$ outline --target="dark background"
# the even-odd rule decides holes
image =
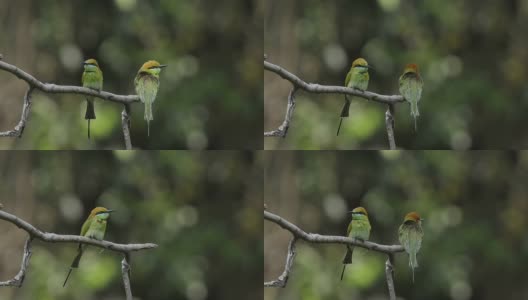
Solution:
[[[398,244],[397,230],[407,212],[418,211],[424,219],[424,238],[413,283],[406,253],[395,254],[395,289],[399,299],[464,300],[528,299],[526,266],[528,262],[528,237],[526,233],[528,208],[528,152],[455,152],[449,151],[405,152],[391,151],[373,152],[357,151],[323,152],[283,151],[265,154],[265,201],[268,210],[289,220],[307,232],[343,236],[350,221],[349,211],[358,206],[367,208],[372,228],[370,240],[383,244]],[[339,281],[345,249],[344,245],[310,244],[300,241],[297,245],[297,255],[288,284],[284,289],[265,288],[265,299],[359,299],[364,300],[389,299],[384,273],[386,256],[377,252],[356,249],[352,265],[348,267],[343,282]],[[282,273],[290,234],[273,223],[264,221],[265,281],[272,280]]]
[[[408,103],[396,105],[396,146],[407,149],[525,149],[528,145],[528,136],[523,129],[528,108],[528,51],[528,34],[528,5],[526,1],[437,0],[417,1],[386,0],[330,1],[271,0],[266,2],[265,13],[264,51],[268,56],[268,61],[282,66],[308,82],[342,86],[352,61],[358,57],[363,57],[376,69],[370,73],[369,91],[385,94],[398,94],[398,79],[406,63],[418,63],[424,82],[424,89],[419,106],[418,133],[414,131]],[[309,94],[301,91],[297,95],[297,106],[287,139],[266,138],[266,149],[357,149],[388,148],[384,119],[385,105],[359,100],[353,101],[350,118],[345,120],[339,137],[335,136],[344,96],[335,94]],[[265,130],[275,129],[282,121],[291,84],[270,72],[265,72]]]
[[[160,74],[160,89],[154,105],[154,120],[151,124],[150,138],[147,134],[147,125],[143,118],[143,105],[139,103],[132,106],[132,142],[134,147],[145,149],[262,149],[263,110],[262,91],[262,0],[190,1],[157,0],[153,1],[122,0],[106,1],[0,0],[0,51],[6,62],[13,64],[45,82],[67,85],[81,85],[82,63],[86,58],[97,58],[104,75],[104,90],[119,94],[135,94],[133,80],[140,66],[151,58],[169,66]],[[122,105],[105,101],[96,101],[97,120],[92,123],[93,142],[86,139],[85,103],[80,95],[46,94],[36,91],[33,98],[34,102],[29,122],[22,139],[1,139],[0,149],[124,149],[120,117]],[[26,83],[5,72],[0,70],[0,130],[12,129],[19,120]]]
[[[119,243],[157,243],[159,248],[132,253],[132,265],[131,281],[133,294],[136,299],[184,299],[195,300],[218,299],[257,299],[262,297],[263,229],[261,214],[263,194],[262,186],[263,178],[262,155],[249,152],[218,151],[209,153],[180,151],[147,152],[108,151],[95,153],[65,152],[0,152],[0,199],[5,211],[14,214],[44,231],[62,234],[78,234],[85,219],[96,205],[116,210],[109,222],[105,239]],[[37,299],[125,299],[121,273],[121,255],[111,251],[90,247],[82,258],[79,269],[74,270],[65,288],[61,287],[77,249],[77,245],[66,243],[52,244],[34,240],[28,274],[21,288],[6,287],[0,288],[0,300]],[[19,271],[26,232],[0,219],[0,280],[9,280]]]

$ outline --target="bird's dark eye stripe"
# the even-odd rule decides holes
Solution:
[[[97,212],[96,215],[102,214],[107,212],[105,211],[99,211],[101,212]]]
[[[148,69],[158,68],[158,66],[151,66],[153,67],[149,67]]]
[[[357,214],[364,215],[366,214],[363,212],[353,212],[353,214]]]

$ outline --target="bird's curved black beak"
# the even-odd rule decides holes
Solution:
[[[159,65],[159,68],[164,68],[168,66],[169,65]]]
[[[115,212],[115,210],[108,210],[105,212],[110,213]]]

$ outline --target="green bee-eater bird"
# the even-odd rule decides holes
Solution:
[[[416,118],[419,116],[418,103],[421,97],[423,86],[423,82],[421,77],[418,71],[418,66],[415,64],[407,64],[402,75],[400,76],[399,81],[399,89],[400,93],[410,104],[411,111],[411,115],[414,119],[415,131],[417,127],[416,122]]]
[[[136,76],[134,81],[136,92],[145,106],[144,119],[147,120],[148,130],[148,136],[149,134],[149,122],[153,120],[152,105],[155,100],[156,96],[159,86],[159,74],[162,68],[166,67],[166,65],[160,65],[160,63],[151,59],[150,61],[145,62],[139,70]]]
[[[399,228],[399,240],[401,244],[409,255],[409,266],[411,267],[413,275],[413,283],[414,281],[414,269],[418,267],[417,254],[420,249],[423,236],[423,232],[421,224],[422,220],[417,212],[410,212],[405,216],[403,224]]]
[[[84,223],[82,227],[80,235],[90,238],[98,240],[103,240],[106,230],[107,222],[110,216],[110,214],[114,210],[109,210],[103,207],[95,207],[91,212],[87,219]],[[82,256],[83,252],[83,245],[80,243],[78,247],[78,255],[74,258],[67,276],[64,282],[63,287],[64,287],[71,273],[74,268],[78,268],[80,260]]]
[[[368,69],[371,68],[368,64],[366,60],[362,58],[358,58],[353,61],[351,68],[346,77],[345,82],[345,87],[357,89],[364,91],[368,88],[369,76]],[[341,125],[344,118],[349,116],[350,100],[346,94],[345,96],[345,103],[342,109],[340,122],[337,131],[337,135],[339,135]]]
[[[98,91],[102,90],[103,84],[103,74],[96,60],[94,59],[89,59],[84,62],[84,71],[82,75],[82,86],[88,88],[98,90]],[[87,104],[85,115],[85,119],[88,120],[88,137],[90,140],[90,120],[96,118],[94,107],[94,97],[89,96],[86,98]]]
[[[369,239],[371,227],[368,217],[367,211],[362,207],[357,207],[351,211],[352,215],[352,219],[348,227],[347,232],[347,237],[354,238],[365,241]],[[355,246],[347,245],[347,251],[343,259],[343,268],[341,276],[341,281],[343,278],[344,272],[347,264],[351,264],[354,247]]]

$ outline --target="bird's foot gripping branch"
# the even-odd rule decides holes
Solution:
[[[390,149],[396,149],[394,133],[394,110],[395,104],[400,103],[405,101],[404,97],[400,95],[383,95],[356,88],[341,86],[330,86],[311,83],[307,83],[294,74],[279,66],[267,61],[264,55],[264,68],[265,70],[276,74],[285,80],[289,81],[293,86],[288,98],[285,116],[283,123],[275,130],[264,132],[264,137],[286,137],[292,119],[295,106],[295,94],[299,89],[309,93],[320,94],[341,94],[355,96],[363,99],[372,101],[387,105],[386,117],[385,120],[387,135]]]
[[[268,211],[264,210],[264,219],[274,223],[293,234],[288,247],[288,252],[283,273],[276,279],[272,281],[264,282],[264,287],[285,287],[289,278],[295,257],[295,245],[298,240],[302,240],[309,243],[320,244],[340,244],[360,247],[387,255],[386,267],[385,270],[387,286],[389,291],[389,300],[395,300],[396,298],[393,275],[394,253],[403,252],[404,248],[400,245],[384,245],[343,236],[332,236],[307,233],[294,224],[279,216]]]
[[[132,145],[130,140],[129,115],[129,105],[135,102],[139,102],[140,98],[136,95],[123,95],[115,94],[86,87],[57,85],[49,83],[44,83],[38,80],[33,76],[17,67],[0,59],[0,69],[12,74],[27,83],[29,87],[24,97],[22,113],[19,123],[11,130],[0,132],[0,137],[21,137],[28,122],[31,111],[31,96],[35,89],[48,93],[63,94],[63,93],[84,95],[88,97],[96,97],[104,101],[109,101],[125,105],[122,115],[123,120],[126,116],[127,121],[122,121],[122,127],[126,149],[131,149]],[[85,101],[85,98],[77,98],[81,101]]]
[[[15,225],[28,233],[28,237],[25,244],[23,257],[20,270],[16,276],[9,280],[5,281],[0,281],[0,286],[12,286],[21,287],[25,278],[31,255],[31,243],[34,238],[44,242],[55,243],[79,243],[98,247],[120,253],[124,256],[121,263],[122,267],[122,274],[125,290],[127,300],[132,300],[132,295],[129,274],[131,259],[131,252],[152,249],[158,246],[152,243],[140,244],[119,244],[87,237],[83,236],[69,235],[62,235],[40,231],[32,225],[16,216],[0,210],[0,218]]]

